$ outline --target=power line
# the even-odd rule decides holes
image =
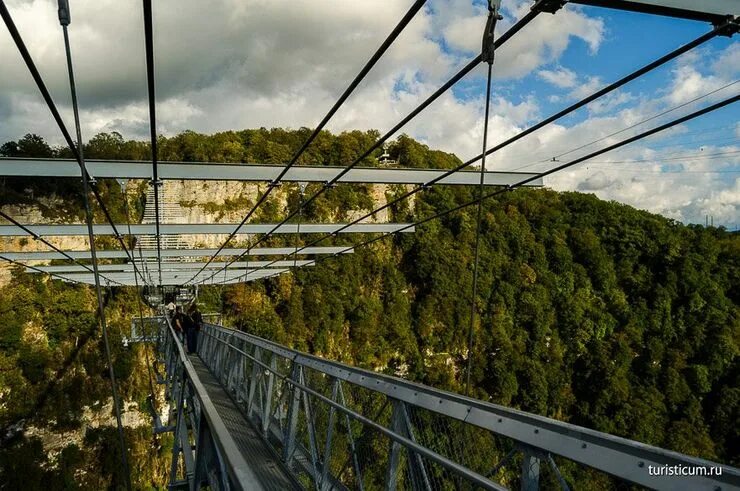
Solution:
[[[375,52],[318,125],[313,132],[274,180],[269,184],[267,189],[245,216],[237,228],[231,233],[218,250],[208,261],[188,282],[192,282],[230,242],[241,228],[268,197],[274,188],[278,186],[281,180],[320,133],[329,121],[340,108],[393,43],[411,21],[426,2],[426,0],[417,0],[381,45]]]
[[[564,156],[570,154],[587,147],[606,140],[612,137],[644,124],[665,115],[694,103],[732,86],[740,82],[740,80],[736,80],[693,99],[653,115],[629,126],[589,142],[567,151],[563,152],[543,161],[539,161],[536,163],[542,163],[550,161],[555,161]],[[530,165],[528,165],[515,169],[519,170]]]
[[[424,189],[426,189],[447,177],[465,168],[479,160],[485,155],[489,155],[529,135],[555,121],[583,107],[597,99],[615,90],[629,82],[659,67],[698,46],[724,33],[734,25],[730,20],[724,24],[663,56],[605,87],[600,89],[583,99],[556,113],[475,157],[448,171],[420,186],[408,191],[395,199],[345,225],[335,233],[366,219],[385,209],[389,208]],[[300,249],[284,256],[279,259],[284,259],[300,253],[301,250],[314,245],[334,235],[327,234],[305,245]]]
[[[305,201],[304,206],[308,206],[316,199],[327,190],[332,188],[344,175],[368,157],[386,141],[448,90],[479,65],[483,59],[482,55],[478,55],[424,101],[413,110],[360,156],[325,184],[313,195]],[[498,48],[510,39],[533,20],[541,11],[534,8],[541,4],[538,2],[526,15],[519,20],[494,42],[494,49]],[[286,223],[297,214],[299,210],[295,210],[253,244],[252,248],[268,239],[279,227]],[[241,256],[231,259],[231,263],[238,260]],[[199,282],[207,281],[208,278]]]
[[[615,169],[609,166],[588,165],[590,167],[607,170],[614,172],[623,172],[632,174],[637,173],[664,174],[731,174],[740,173],[740,169],[736,170],[707,170],[703,171],[681,170],[648,170],[638,169],[634,170],[624,169]]]
[[[740,150],[736,151],[731,151],[708,154],[690,154],[682,156],[666,158],[659,156],[653,158],[649,158],[628,160],[598,161],[594,161],[594,163],[615,164],[630,164],[634,163],[657,162],[680,161],[686,160],[691,161],[712,160],[721,157],[740,154]]]

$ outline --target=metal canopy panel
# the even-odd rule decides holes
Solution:
[[[245,255],[256,256],[278,256],[291,254],[297,251],[297,248],[285,247],[265,247],[248,250],[243,248],[224,248],[217,256],[222,257]],[[28,251],[26,252],[0,252],[1,256],[14,261],[28,261],[67,260],[65,256],[57,252],[49,251]],[[217,253],[218,249],[162,249],[162,257],[210,257]],[[352,248],[337,246],[316,246],[302,249],[299,255],[341,254],[354,252]],[[99,259],[124,259],[129,257],[121,250],[99,250],[95,253]],[[71,257],[78,260],[92,259],[89,251],[64,251]],[[140,253],[143,258],[157,258],[157,250],[143,250],[134,252],[137,259]]]
[[[220,279],[231,279],[249,274],[249,276],[262,277],[280,273],[290,270],[287,268],[280,268],[278,269],[260,269],[256,271],[252,270],[228,270],[225,272],[220,272],[215,278],[217,282]],[[176,271],[162,272],[163,278],[178,278],[184,281],[194,277],[194,272],[186,270],[184,271]],[[107,272],[104,277],[113,280],[121,280],[134,279],[134,272]],[[94,275],[89,272],[83,272],[81,273],[61,273],[60,275],[71,279],[84,278],[89,278],[94,279]],[[205,271],[199,274],[205,276],[213,272]],[[157,270],[152,270],[151,273],[155,274]]]
[[[190,224],[160,224],[160,235],[225,235],[233,232],[240,224],[219,224],[194,223]],[[55,225],[24,225],[38,236],[84,236],[88,234],[86,224],[59,224]],[[349,226],[339,233],[378,233],[413,232],[414,228],[411,224],[399,223],[360,223]],[[346,224],[314,224],[310,223],[300,224],[288,223],[280,226],[273,233],[286,234],[299,232],[303,234],[320,233],[331,233],[339,231]],[[246,234],[265,234],[271,231],[278,224],[246,224],[240,228],[237,235]],[[131,235],[154,235],[156,231],[155,224],[137,224],[131,226]],[[30,236],[22,229],[14,225],[0,225],[0,236]],[[93,228],[95,236],[106,235],[116,235],[113,226],[106,224],[95,224]],[[128,226],[124,224],[116,224],[117,230],[128,230]]]
[[[720,22],[728,16],[735,16],[740,14],[740,1],[736,0],[571,0],[572,3],[654,14],[716,23]]]
[[[300,267],[313,266],[316,261],[308,260],[282,260],[278,261],[241,261],[232,263],[227,266],[227,271],[238,270],[243,273],[249,270],[268,267],[273,268]],[[173,263],[162,262],[161,267],[161,271],[184,271],[200,269],[204,267],[206,270],[221,269],[225,267],[228,263],[220,262],[211,262],[210,264],[205,262]],[[83,266],[70,264],[68,265],[40,266],[35,266],[33,269],[29,268],[25,272],[32,273],[37,272],[60,273],[90,272]],[[103,265],[98,265],[98,269],[103,272],[107,271],[134,272],[134,266],[131,264],[107,264]],[[156,263],[150,263],[150,271],[155,272],[159,269]],[[141,265],[137,269],[142,270]]]
[[[282,269],[275,269],[263,270],[247,273],[247,271],[230,271],[225,274],[220,274],[213,279],[212,283],[217,284],[227,282],[232,282],[236,283],[275,276],[290,271],[287,267]],[[193,276],[192,272],[162,273],[162,285],[177,285],[184,284],[190,280]],[[127,286],[134,286],[136,283],[133,273],[107,273],[104,278],[101,275],[101,281],[105,282],[107,280],[120,283]],[[68,273],[57,275],[67,280],[90,284],[94,284],[95,279],[93,274],[87,273]],[[206,284],[211,283],[210,279]]]
[[[229,180],[270,182],[277,178],[284,166],[248,164],[158,162],[158,178],[168,180]],[[446,170],[395,168],[353,168],[337,182],[345,183],[408,184],[424,184],[443,174]],[[72,177],[79,178],[79,167],[76,161],[56,159],[32,159],[0,158],[0,175],[7,177],[17,176],[52,177]],[[86,160],[86,165],[90,174],[97,178],[152,179],[152,167],[150,162],[132,161],[104,161]],[[343,171],[344,167],[326,166],[293,166],[280,181],[291,182],[327,182]],[[507,172],[485,172],[484,185],[511,185],[536,175],[531,173]],[[479,171],[459,171],[442,180],[437,184],[454,185],[478,185],[480,178]],[[542,186],[542,179],[536,179],[527,186]]]

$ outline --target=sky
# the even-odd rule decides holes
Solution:
[[[409,0],[160,0],[154,3],[154,24],[158,133],[171,135],[187,129],[206,133],[255,127],[314,127],[413,3]],[[488,146],[498,143],[711,29],[706,23],[568,4],[554,15],[543,13],[496,52]],[[740,227],[740,104],[736,104],[546,178],[547,187],[592,193],[688,223],[704,223],[706,216],[734,231]],[[487,162],[487,170],[543,171],[740,92],[740,36],[719,37],[604,98],[494,154]],[[485,3],[475,0],[430,0],[327,126],[329,130],[376,129],[384,133],[479,53],[487,12]],[[118,131],[126,138],[149,139],[142,7],[140,2],[70,0],[72,17],[70,31],[84,139],[100,132]],[[435,148],[456,153],[463,161],[481,152],[485,93],[485,69],[482,65],[400,131]],[[63,140],[5,28],[0,30],[0,143],[34,132],[61,146]],[[53,0],[8,0],[7,5],[69,128],[73,127],[62,34]],[[503,19],[497,25],[498,36],[525,14],[532,4],[530,0],[502,0]]]

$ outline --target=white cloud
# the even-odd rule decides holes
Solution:
[[[204,3],[191,0],[161,0],[154,5],[159,133],[170,134],[186,129],[206,132],[264,126],[298,127],[315,125],[410,6],[410,0],[363,1],[329,0],[223,0]],[[430,0],[328,126],[332,131],[375,128],[385,132],[478,52],[487,11],[472,0]],[[512,136],[541,116],[540,100],[560,103],[584,97],[609,82],[597,77],[577,77],[578,66],[560,66],[565,50],[575,45],[584,60],[596,54],[605,39],[605,22],[590,11],[569,5],[554,15],[542,14],[497,52],[494,73],[498,80],[494,93],[489,137],[492,145]],[[82,111],[83,131],[87,138],[100,131],[118,130],[128,138],[149,138],[142,15],[140,3],[99,0],[95,2],[73,2],[70,32]],[[529,169],[548,169],[551,157],[638,121],[665,108],[690,99],[738,77],[739,42],[721,51],[686,57],[672,71],[665,92],[644,94],[623,90],[590,105],[584,120],[551,125],[496,154],[490,161],[490,169],[504,169],[534,163]],[[584,166],[553,177],[548,184],[559,189],[590,189],[602,196],[691,221],[706,209],[727,219],[737,207],[736,181],[722,174],[656,174]],[[483,128],[482,67],[466,81],[475,87],[463,96],[447,93],[402,130],[434,147],[455,152],[464,160],[479,153]],[[34,131],[59,145],[61,137],[5,29],[0,29],[0,143]],[[61,33],[53,0],[10,0],[9,8],[70,128],[72,121]],[[556,93],[521,94],[509,89],[519,78],[534,74],[556,86]],[[504,4],[504,18],[496,28],[499,36],[529,9],[531,2],[523,0]],[[621,159],[658,158],[671,148],[649,152],[645,143],[618,154]],[[629,132],[603,141],[604,145],[634,133]],[[740,138],[740,124],[733,131]]]
[[[566,68],[559,67],[555,70],[538,70],[538,76],[547,82],[559,88],[571,88],[576,85],[577,77],[575,72]]]

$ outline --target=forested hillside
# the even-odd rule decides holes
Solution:
[[[555,192],[547,189],[521,189],[485,202],[473,365],[474,396],[693,455],[740,466],[740,318],[740,237],[723,229],[688,226],[617,203],[604,202],[591,195]],[[208,310],[222,311],[233,326],[319,355],[395,374],[457,392],[463,387],[475,234],[474,209],[467,209],[339,258],[332,258],[295,274],[243,285],[207,288],[199,298]],[[16,273],[12,283],[0,289],[0,428],[23,418],[48,428],[80,428],[82,408],[106,400],[108,389],[90,290]],[[49,458],[34,438],[14,437],[0,452],[0,490],[19,476],[41,475],[59,489],[92,489],[119,482],[112,427],[88,431],[85,440]],[[305,139],[309,130],[262,129],[206,135],[189,132],[160,140],[161,160],[285,163]],[[375,132],[353,132],[334,135],[324,132],[302,157],[300,165],[347,165],[375,140]],[[139,487],[164,485],[169,443],[140,429],[129,430]],[[305,211],[307,220],[341,219],[350,211],[374,207],[370,186],[337,186]],[[413,221],[473,199],[474,189],[436,187],[422,192],[407,206],[392,210],[395,221]],[[72,204],[79,203],[79,182],[7,180],[0,190],[0,205],[34,202],[41,195],[54,193]],[[146,406],[146,375],[140,348],[124,349],[116,342],[116,365],[127,399]],[[402,166],[449,168],[461,162],[453,155],[433,151],[407,137],[400,137],[389,150]],[[101,133],[85,147],[88,158],[147,159],[149,145]],[[130,291],[113,291],[106,300],[116,339],[136,309],[136,293]],[[35,136],[0,146],[4,156],[66,156]],[[118,183],[102,182],[101,189],[115,213],[121,213]],[[285,214],[277,198],[257,218],[267,222]],[[298,206],[298,187],[285,185],[281,192],[291,210]],[[405,188],[389,186],[383,190],[390,198]],[[55,210],[41,210],[52,218]],[[348,236],[337,243],[350,244]]]

